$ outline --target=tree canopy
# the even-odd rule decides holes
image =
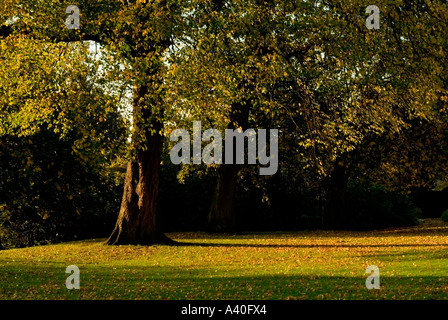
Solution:
[[[176,128],[191,129],[193,121],[200,121],[206,126],[223,131],[227,129],[279,129],[279,171],[272,177],[257,177],[253,166],[214,164],[199,166],[200,170],[186,165],[174,169],[182,182],[189,176],[209,175],[217,178],[208,211],[208,230],[236,232],[239,213],[234,202],[238,185],[246,183],[255,187],[262,194],[257,201],[271,203],[273,186],[288,185],[288,190],[318,190],[315,197],[326,202],[322,224],[327,227],[342,227],[347,221],[346,192],[351,181],[384,186],[388,190],[407,192],[413,187],[430,188],[446,178],[447,48],[448,7],[445,1],[403,1],[389,0],[378,3],[378,28],[369,28],[369,3],[365,1],[273,1],[244,0],[233,1],[119,0],[81,1],[31,0],[5,0],[0,9],[0,140],[5,150],[11,150],[12,139],[30,139],[49,132],[68,144],[80,165],[104,177],[125,183],[116,226],[109,239],[110,244],[171,242],[165,236],[159,222],[158,208],[160,169],[166,167],[166,150],[173,144],[165,139]],[[66,7],[76,5],[80,11],[80,29],[66,27]],[[21,159],[27,169],[34,163],[31,155]],[[111,169],[118,166],[127,173],[113,176]],[[128,121],[123,112],[132,108],[132,121]],[[17,194],[4,201],[9,209],[11,200],[21,196]],[[19,169],[12,166],[7,169],[9,173]]]

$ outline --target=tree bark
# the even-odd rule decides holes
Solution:
[[[131,244],[150,245],[158,243],[170,243],[169,239],[161,232],[157,224],[156,215],[159,180],[159,175],[160,157],[163,139],[159,134],[154,134],[149,143],[150,147],[146,150],[137,152],[137,159],[128,163],[124,186],[124,190],[121,207],[115,228],[111,235],[107,241],[108,244]]]
[[[209,231],[214,232],[222,232],[233,233],[237,232],[236,217],[234,207],[234,198],[236,183],[238,177],[239,165],[234,164],[228,165],[221,165],[218,171],[217,184],[208,217]]]
[[[344,163],[341,159],[337,159],[335,163],[330,182],[328,203],[325,211],[323,220],[325,228],[330,229],[338,229],[342,228],[346,225],[347,221],[346,212],[346,197],[347,189],[348,175],[346,167]]]
[[[233,164],[221,164],[218,171],[217,183],[214,194],[208,217],[208,230],[211,232],[220,232],[233,233],[238,232],[235,213],[234,203],[234,199],[236,184],[238,177],[238,173],[241,165],[235,164],[235,143],[233,150],[234,159]],[[244,130],[247,129],[248,124],[250,107],[248,103],[236,103],[232,105],[230,116],[230,122],[228,126],[229,129],[234,129],[240,127]]]
[[[151,108],[142,106],[140,101],[148,92],[148,86],[142,86],[135,89],[134,106],[134,125],[143,131],[146,138],[145,148],[138,147],[136,153],[136,157],[128,163],[124,185],[124,189],[120,211],[115,227],[107,242],[112,245],[129,244],[151,245],[159,243],[174,244],[175,242],[164,235],[161,231],[157,223],[156,214],[159,184],[159,171],[163,141],[163,137],[161,134],[163,124],[153,116]],[[148,119],[152,119],[149,126],[142,123]]]

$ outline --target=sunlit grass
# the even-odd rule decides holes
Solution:
[[[237,235],[223,235],[200,233],[173,233],[169,235],[183,246],[106,246],[103,239],[19,249],[0,251],[0,299],[446,299],[448,295],[448,224],[436,220],[417,227],[369,232],[343,232],[317,231],[261,233]],[[69,291],[64,284],[66,277],[65,268],[72,264],[77,265],[81,272],[81,289]],[[380,290],[368,290],[365,286],[366,277],[365,270],[371,264],[380,268]]]

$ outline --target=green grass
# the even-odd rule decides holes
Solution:
[[[175,247],[165,246],[108,246],[104,244],[104,239],[74,242],[29,248],[0,251],[0,299],[448,299],[448,224],[437,220],[431,220],[423,225],[416,227],[369,232],[342,232],[320,231],[257,233],[238,235],[223,235],[200,233],[173,233],[167,235],[185,245]],[[66,277],[65,268],[71,264],[78,265],[81,273],[81,289],[69,291],[64,284]],[[381,289],[368,291],[365,286],[366,277],[365,270],[368,265],[377,265],[380,270]]]

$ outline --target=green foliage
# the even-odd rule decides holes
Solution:
[[[0,170],[1,174],[0,192],[3,196],[0,205],[0,227],[3,231],[2,244],[7,247],[18,247],[90,237],[104,236],[110,230],[119,207],[119,203],[121,188],[112,182],[113,172],[105,173],[110,169],[98,167],[94,161],[91,162],[79,158],[72,151],[75,139],[69,135],[62,139],[57,135],[47,129],[43,129],[38,133],[26,138],[6,136],[0,137],[0,144],[2,145]],[[110,179],[105,179],[104,174],[110,175]]]
[[[122,180],[127,127],[117,110],[122,94],[134,87],[132,142],[134,149],[149,149],[148,139],[156,129],[167,132],[176,127],[189,127],[193,119],[223,130],[233,121],[232,114],[247,110],[250,128],[280,128],[280,181],[262,181],[246,172],[241,173],[237,194],[237,211],[246,213],[241,219],[243,225],[268,225],[276,219],[286,226],[305,221],[311,225],[318,221],[323,192],[313,191],[325,187],[339,158],[355,178],[363,177],[392,189],[404,190],[413,185],[429,187],[446,173],[447,99],[447,45],[446,34],[448,15],[446,1],[404,3],[388,0],[381,4],[381,28],[374,31],[365,29],[365,1],[346,2],[330,1],[129,1],[115,0],[81,1],[82,12],[81,31],[68,31],[63,24],[64,1],[42,0],[4,0],[0,10],[0,136],[6,161],[2,161],[2,190],[7,196],[2,208],[3,225],[28,239],[22,243],[36,243],[45,235],[68,234],[79,219],[79,207],[90,217],[103,214],[109,202],[114,211],[121,196],[107,191]],[[162,173],[160,214],[168,221],[168,212],[183,213],[199,226],[206,213],[215,167],[176,170],[165,157]],[[415,214],[409,201],[398,193],[371,186],[352,186],[349,191],[348,210],[352,227],[373,228],[414,223]],[[106,49],[98,58],[91,57],[83,40],[99,41]],[[102,191],[113,196],[115,200],[104,200]],[[6,21],[12,18],[16,19],[11,27]],[[198,197],[198,190],[207,190]]]
[[[0,40],[1,51],[0,56],[0,117],[0,192],[2,196],[0,203],[0,226],[4,247],[18,247],[103,235],[110,230],[119,207],[123,167],[128,135],[128,123],[120,113],[122,91],[117,89],[117,81],[107,76],[110,69],[104,62],[116,61],[112,55],[105,55],[98,51],[92,52],[88,43],[53,43],[34,39],[30,36],[12,36]]]
[[[396,191],[389,191],[382,186],[374,185],[368,185],[357,182],[349,184],[346,201],[347,207],[347,227],[350,229],[376,229],[400,226],[409,226],[418,224],[418,209],[414,207],[409,197]]]
[[[444,222],[448,222],[448,210],[447,210],[443,212],[441,216],[441,218]]]

